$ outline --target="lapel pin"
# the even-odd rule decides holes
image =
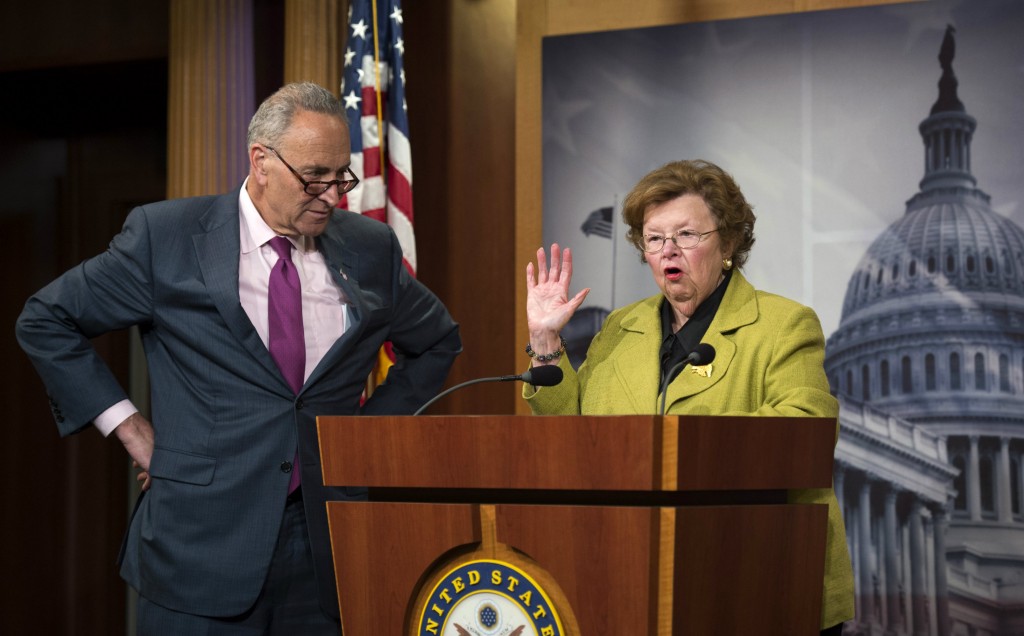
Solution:
[[[696,366],[691,366],[691,373],[707,378],[711,378],[713,371],[713,364],[706,364],[708,365]]]

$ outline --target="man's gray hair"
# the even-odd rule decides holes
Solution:
[[[287,131],[296,113],[302,110],[335,116],[348,125],[343,105],[331,92],[317,84],[308,82],[286,84],[262,102],[249,124],[247,138],[247,148],[251,148],[253,144],[257,142],[271,146],[277,145],[281,138]]]

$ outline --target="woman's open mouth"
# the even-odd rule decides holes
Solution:
[[[679,267],[670,266],[663,269],[666,280],[675,281],[679,280],[683,276],[683,272]]]

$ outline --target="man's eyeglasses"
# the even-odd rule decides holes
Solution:
[[[339,196],[348,192],[355,188],[360,182],[350,168],[345,168],[345,170],[351,178],[345,179],[336,179],[328,181],[306,181],[280,154],[277,150],[272,147],[264,145],[268,150],[272,151],[302,184],[306,193],[312,196],[319,196],[325,192],[333,186],[337,186],[338,190]]]
[[[717,229],[708,231],[702,233],[684,229],[677,232],[667,237],[653,234],[642,236],[641,245],[642,249],[648,253],[660,252],[664,247],[667,240],[672,242],[675,246],[681,249],[691,249],[696,247],[703,239],[707,235],[718,231]]]

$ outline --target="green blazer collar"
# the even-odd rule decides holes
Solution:
[[[637,413],[657,413],[660,406],[660,363],[658,356],[661,338],[660,306],[664,299],[663,295],[655,295],[624,309],[625,313],[621,321],[621,354],[615,357],[616,374]],[[667,389],[667,411],[671,412],[673,403],[700,393],[715,385],[727,373],[736,354],[736,346],[731,336],[739,328],[755,322],[758,316],[756,293],[753,287],[739,271],[735,271],[718,311],[702,341],[714,347],[716,354],[709,377],[684,369]]]

